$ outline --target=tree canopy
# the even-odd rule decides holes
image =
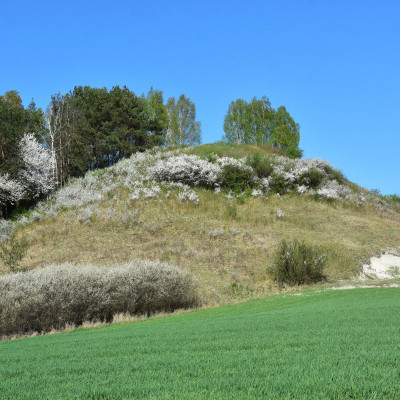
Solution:
[[[166,106],[168,117],[168,124],[167,128],[166,141],[169,146],[196,145],[201,143],[201,123],[196,120],[196,108],[193,102],[183,94],[182,94],[176,102],[175,97],[169,98]]]
[[[17,175],[20,164],[19,144],[24,134],[30,132],[37,133],[36,138],[44,131],[44,123],[43,114],[41,108],[37,109],[35,104],[32,100],[27,109],[24,108],[21,97],[17,91],[13,90],[7,92],[2,96],[0,96],[0,173],[7,173],[13,177]]]
[[[164,142],[164,133],[166,122],[166,111],[162,111],[162,92],[151,89],[147,99],[143,96],[138,96],[126,87],[115,86],[109,91],[105,88],[96,88],[78,86],[65,95],[54,95],[46,113],[48,131],[46,137],[46,144],[56,156],[57,178],[60,184],[75,176],[81,176],[88,170],[102,168],[113,165],[122,158],[128,157],[136,151],[142,151]]]
[[[143,151],[158,145],[170,146],[199,144],[201,140],[201,124],[196,119],[196,108],[194,103],[182,93],[177,102],[173,97],[165,105],[162,91],[151,88],[147,95],[138,96],[126,87],[115,86],[111,89],[86,86],[76,86],[66,94],[53,94],[45,113],[32,102],[25,109],[18,91],[10,90],[0,97],[0,207],[7,212],[17,201],[40,198],[55,185],[63,185],[72,178],[83,176],[86,171],[110,166],[138,151]]]
[[[292,157],[301,157],[302,153],[298,146],[300,138],[299,126],[290,115],[284,106],[280,106],[277,110],[273,109],[269,100],[265,95],[259,99],[255,97],[249,102],[240,98],[231,102],[224,120],[224,130],[225,134],[224,139],[232,143],[238,143],[257,144],[266,143],[286,150],[287,154]]]

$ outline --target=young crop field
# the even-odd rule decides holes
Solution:
[[[195,311],[184,314],[153,318],[131,324],[115,325],[92,329],[83,328],[67,333],[27,338],[0,343],[0,399],[9,399],[255,399],[400,399],[400,288],[373,288],[336,291],[304,291],[296,294],[280,295],[239,304]]]

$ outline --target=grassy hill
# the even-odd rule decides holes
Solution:
[[[0,343],[0,398],[5,400],[42,399],[227,399],[398,399],[400,391],[398,337],[400,318],[398,310],[398,287],[341,291],[306,291],[299,295],[280,295],[245,303],[195,311],[181,315],[153,318],[133,324],[113,325],[100,329],[80,329],[70,333],[36,337]]]
[[[39,205],[37,209],[21,216],[15,225],[2,221],[2,232],[16,228],[17,238],[26,237],[28,250],[21,263],[21,268],[30,269],[51,263],[95,264],[108,266],[139,258],[165,261],[192,272],[199,280],[202,298],[207,304],[221,304],[240,299],[248,299],[272,293],[278,288],[268,277],[265,269],[271,264],[275,250],[282,239],[303,239],[321,249],[327,256],[327,275],[329,280],[352,279],[359,274],[362,263],[383,250],[400,245],[400,210],[397,204],[346,180],[340,172],[322,160],[295,161],[266,146],[236,145],[217,143],[167,152],[156,150],[136,155],[110,168],[89,173],[56,192],[50,200]],[[226,168],[245,173],[240,179],[246,179],[249,171],[253,174],[246,187],[238,187],[236,180],[227,184]],[[6,266],[0,262],[0,273],[8,272]],[[190,174],[184,168],[191,167]],[[225,173],[225,182],[220,176]]]

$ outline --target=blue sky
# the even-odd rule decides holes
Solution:
[[[400,1],[316,1],[312,0],[286,1],[207,1],[78,1],[72,0],[67,2],[45,1],[2,2],[0,14],[0,95],[9,90],[18,90],[26,106],[33,97],[39,107],[46,108],[53,93],[66,93],[76,85],[110,88],[115,85],[126,85],[137,94],[148,91],[151,85],[163,91],[165,99],[185,93],[196,104],[198,119],[202,122],[203,144],[220,140],[223,134],[223,119],[230,102],[238,98],[249,99],[266,95],[274,108],[284,104],[300,127],[301,147],[306,158],[318,157],[328,160],[351,180],[368,188],[378,188],[383,194],[400,193]]]

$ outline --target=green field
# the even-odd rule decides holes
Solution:
[[[305,292],[299,295],[282,295],[234,305],[195,311],[186,314],[150,319],[132,324],[112,325],[99,329],[79,329],[74,332],[14,340],[0,343],[0,399],[126,399],[141,398],[164,399],[245,399],[262,398],[287,399],[400,399],[400,288],[375,288],[341,291]]]

